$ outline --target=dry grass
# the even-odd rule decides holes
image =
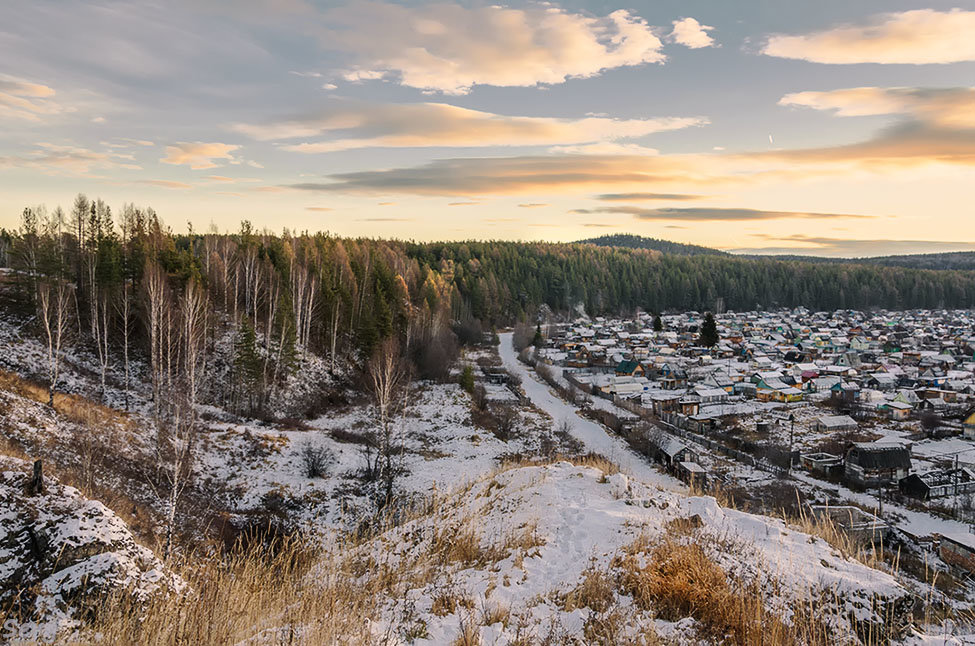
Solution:
[[[378,596],[371,587],[348,585],[351,578],[340,560],[318,562],[313,576],[306,576],[311,565],[307,552],[297,543],[285,542],[271,554],[239,554],[221,561],[205,560],[202,565],[185,568],[180,571],[189,584],[186,594],[155,597],[145,607],[124,593],[98,606],[89,639],[81,643],[136,644],[155,646],[186,644],[213,645],[232,644],[252,639],[254,643],[285,644],[359,644],[369,642],[365,620],[376,615]]]
[[[54,392],[54,409],[73,423],[83,424],[94,418],[103,424],[118,424],[123,425],[128,422],[128,417],[115,409],[96,403],[82,396]],[[46,405],[50,401],[47,387],[33,381],[25,379],[11,372],[0,370],[0,390],[7,390],[27,399]]]
[[[579,608],[588,608],[596,613],[605,613],[615,604],[615,583],[612,577],[606,572],[597,568],[593,562],[583,573],[583,580],[562,598],[561,603],[562,609],[569,612]]]
[[[797,608],[789,625],[768,610],[765,595],[757,585],[736,581],[727,575],[724,570],[711,560],[699,544],[682,542],[671,536],[665,536],[652,545],[645,539],[635,542],[615,560],[614,565],[619,570],[619,586],[624,593],[630,595],[639,608],[653,612],[663,620],[674,621],[687,617],[694,618],[703,637],[712,641],[743,646],[784,646],[801,643],[813,646],[831,644],[831,634],[812,612]]]

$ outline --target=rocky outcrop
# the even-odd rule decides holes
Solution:
[[[28,463],[10,458],[0,458],[0,616],[6,613],[7,621],[0,629],[0,638],[49,641],[80,627],[79,608],[82,602],[122,588],[141,598],[158,591],[179,589],[183,584],[150,550],[136,542],[124,522],[100,502],[87,499],[77,490],[45,477],[40,494],[31,485],[31,469]]]

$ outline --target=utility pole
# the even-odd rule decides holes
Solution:
[[[789,468],[788,470],[791,474],[791,470],[793,465],[793,453],[794,437],[795,415],[794,413],[791,413],[789,419],[791,427],[790,430],[789,457]]]

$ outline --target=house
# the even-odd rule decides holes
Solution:
[[[942,534],[939,553],[942,559],[948,564],[971,573],[975,571],[975,536],[969,533],[963,534]]]
[[[691,449],[685,444],[676,438],[670,435],[666,435],[659,440],[659,445],[655,447],[657,456],[656,457],[668,467],[676,468],[680,462],[695,462],[697,458]]]
[[[895,400],[883,403],[877,407],[878,411],[886,415],[889,419],[897,421],[903,421],[908,419],[913,408],[912,406],[900,401]]]
[[[867,387],[882,391],[890,391],[895,389],[897,385],[897,380],[894,375],[887,373],[873,373],[865,382]]]
[[[906,495],[922,500],[969,493],[975,491],[975,473],[965,467],[931,471],[921,474],[911,474],[900,480],[898,484],[901,492]]]
[[[632,360],[623,360],[617,365],[615,371],[616,375],[621,376],[642,376],[644,373],[644,368],[639,362]]]
[[[859,400],[861,390],[858,384],[851,382],[844,382],[846,381],[835,384],[830,388],[831,396],[845,402],[852,403]]]
[[[853,431],[857,430],[858,426],[857,422],[850,417],[845,415],[834,415],[830,416],[824,416],[816,419],[814,425],[814,429],[818,432],[836,433],[846,431]]]
[[[857,541],[872,542],[882,539],[887,533],[889,529],[888,524],[880,518],[855,506],[817,506],[810,506],[811,513],[817,518],[827,519],[833,524],[843,530],[852,538]]]
[[[847,450],[844,461],[844,475],[848,481],[861,486],[878,486],[899,481],[907,476],[911,466],[911,460],[910,449],[904,445],[896,444],[854,443]]]
[[[975,437],[975,411],[973,411],[963,420],[963,430],[964,436],[970,438]]]

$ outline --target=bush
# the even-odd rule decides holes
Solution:
[[[309,478],[320,478],[326,476],[331,465],[335,461],[330,451],[326,447],[320,446],[315,446],[309,442],[302,446],[299,453],[301,462],[305,476]]]
[[[495,424],[494,427],[494,433],[497,438],[503,441],[508,441],[514,436],[520,417],[519,413],[513,406],[505,404],[494,406],[493,415]]]

